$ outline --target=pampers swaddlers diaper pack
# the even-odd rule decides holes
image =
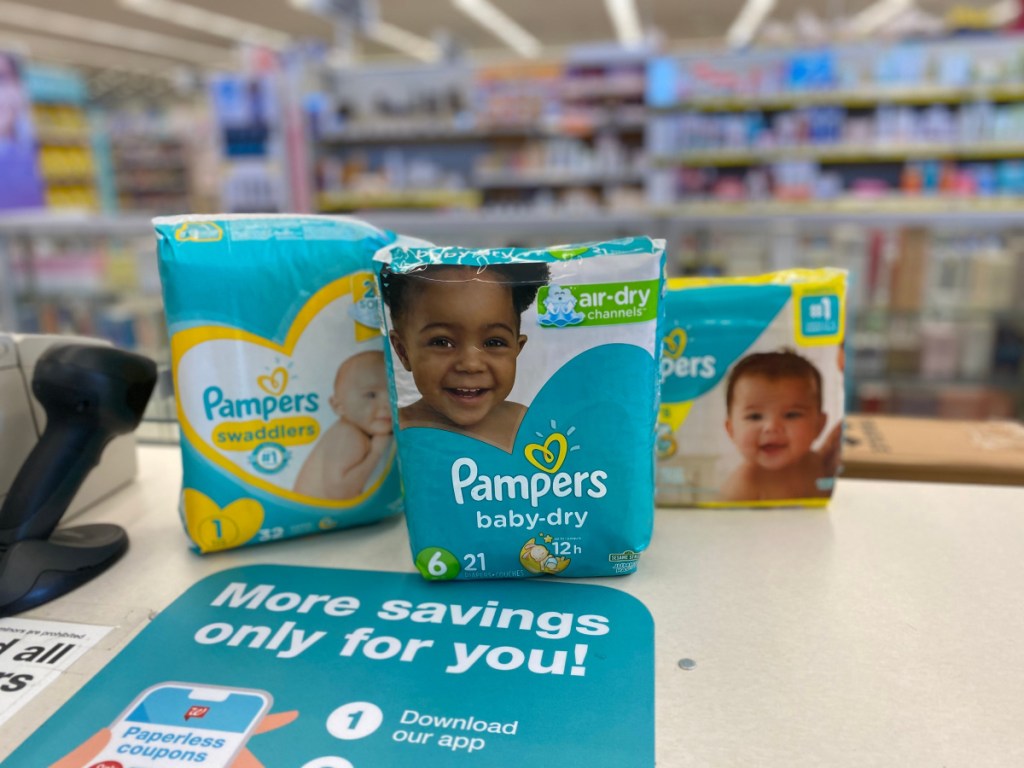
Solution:
[[[660,505],[699,506],[823,506],[831,495],[837,469],[844,405],[843,375],[846,290],[846,271],[831,269],[808,270],[794,269],[749,278],[681,278],[669,280],[666,302],[657,449],[657,500]]]
[[[388,248],[378,254],[381,295],[391,350],[388,357],[408,526],[415,565],[425,578],[438,580],[535,576],[601,576],[631,573],[649,540],[653,523],[654,432],[657,409],[657,364],[664,256],[664,242],[637,238],[600,243],[538,249]]]
[[[199,551],[208,552],[371,522],[400,510],[400,483],[393,468],[394,442],[372,255],[396,237],[353,218],[279,215],[158,218],[154,221],[169,332],[183,456],[182,518],[187,532]]]

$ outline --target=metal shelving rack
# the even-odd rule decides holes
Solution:
[[[670,274],[710,272],[722,267],[747,272],[822,264],[814,260],[829,257],[831,264],[850,267],[855,273],[863,269],[863,262],[846,265],[834,229],[852,234],[862,250],[868,232],[883,232],[895,237],[908,227],[945,235],[969,237],[971,232],[1024,232],[1019,214],[1011,207],[964,206],[944,211],[937,202],[930,208],[899,210],[890,207],[880,210],[819,206],[815,208],[754,207],[722,209],[714,216],[706,209],[691,207],[606,214],[549,215],[509,212],[466,211],[434,212],[367,212],[361,217],[379,226],[436,242],[473,246],[532,245],[591,240],[645,234],[668,239]],[[930,377],[908,372],[858,373],[855,363],[860,330],[867,329],[868,337],[885,336],[895,325],[911,326],[932,319],[964,324],[986,319],[1019,329],[1024,340],[1024,315],[1017,311],[962,307],[903,309],[888,306],[858,307],[855,289],[851,288],[850,329],[851,366],[848,377],[851,384],[887,385],[895,391],[923,391],[990,386],[1013,395],[1019,415],[1024,404],[1024,372],[993,371],[991,375]],[[42,213],[0,217],[0,327],[17,330],[16,298],[10,267],[15,245],[37,238],[151,238],[152,228],[148,217]],[[758,254],[755,262],[733,262],[728,241],[716,244],[716,238],[733,236],[754,244]],[[173,406],[168,399],[161,412],[163,421],[173,420]],[[819,237],[817,255],[811,255],[807,242]]]

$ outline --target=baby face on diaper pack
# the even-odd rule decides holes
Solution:
[[[338,418],[322,434],[317,444],[303,462],[293,487],[296,492],[315,498],[350,499],[359,496],[374,472],[381,469],[381,462],[392,446],[392,430],[390,404],[387,392],[387,378],[383,352],[373,349],[357,353],[340,364],[334,378],[333,392],[329,400],[331,412]]]
[[[843,411],[842,352],[845,274],[837,270],[792,270],[759,277],[724,279],[685,278],[671,281],[667,302],[665,342],[661,370],[663,384],[659,423],[658,502],[667,505],[821,505],[831,496],[837,465]]]
[[[454,248],[385,249],[381,254],[380,284],[388,335],[399,452],[412,550],[420,572],[430,579],[517,577],[548,573],[575,577],[631,573],[649,538],[653,509],[653,432],[656,403],[656,351],[663,253],[661,243],[640,239],[546,250],[504,249],[477,251]]]
[[[396,238],[356,219],[308,216],[225,216],[157,218],[160,264],[171,343],[173,371],[181,432],[184,475],[181,511],[187,533],[200,551],[208,552],[371,522],[400,509],[400,485],[392,468],[395,449],[384,347],[372,255]]]
[[[515,383],[517,360],[529,337],[522,332],[521,315],[533,302],[548,277],[547,264],[496,265],[482,271],[474,267],[438,266],[407,274],[388,272],[385,299],[393,325],[388,337],[403,368],[410,373],[421,398],[397,410],[399,427],[422,426],[461,432],[509,450],[527,407],[508,399]]]
[[[826,415],[823,410],[821,374],[811,362],[791,351],[753,353],[743,358],[730,370],[726,390],[726,433],[744,459],[724,482],[721,492],[722,500],[785,499],[811,498],[830,495],[831,487],[818,487],[817,481],[825,475],[823,459],[812,448],[826,425]]]

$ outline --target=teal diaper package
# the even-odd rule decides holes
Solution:
[[[183,489],[180,507],[184,527],[198,551],[209,552],[368,523],[401,510],[401,489],[394,463],[395,452],[376,284],[372,268],[372,255],[397,237],[356,219],[291,215],[188,217],[154,219],[168,326],[183,459]]]
[[[539,249],[385,248],[377,255],[384,325],[390,346],[388,362],[410,542],[415,565],[430,580],[526,577],[544,574],[579,578],[633,573],[651,535],[654,507],[654,443],[658,390],[659,324],[663,286],[664,242],[641,238]]]
[[[792,269],[752,277],[671,279],[667,291],[661,371],[662,386],[657,448],[657,502],[664,506],[755,507],[825,505],[832,494],[838,464],[844,408],[844,340],[846,305],[846,272],[838,269]]]

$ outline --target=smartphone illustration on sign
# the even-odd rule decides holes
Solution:
[[[150,687],[137,697],[111,726],[112,738],[100,754],[92,758],[83,768],[179,768],[186,765],[201,765],[205,768],[228,768],[271,706],[272,698],[268,691],[167,682]]]

